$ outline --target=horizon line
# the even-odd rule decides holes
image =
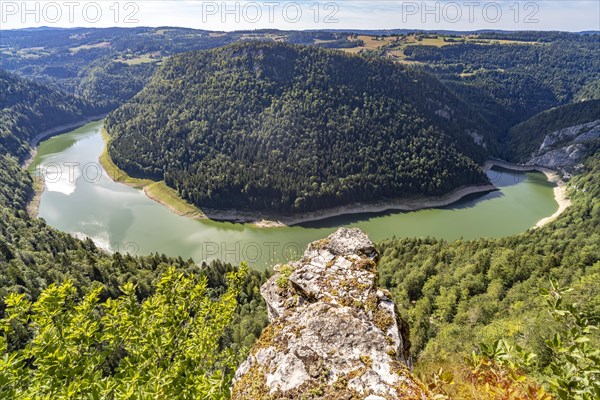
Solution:
[[[575,31],[551,29],[524,29],[520,30],[500,29],[486,29],[464,30],[440,29],[396,28],[384,28],[380,29],[374,28],[370,29],[360,28],[339,28],[329,29],[325,28],[317,29],[288,29],[266,28],[228,30],[215,30],[173,25],[160,25],[156,26],[144,25],[139,26],[117,26],[95,27],[87,27],[83,26],[69,27],[35,26],[5,29],[0,30],[5,32],[12,31],[51,30],[71,30],[86,29],[91,30],[126,29],[184,29],[207,32],[224,33],[272,31],[285,32],[346,32],[350,33],[355,32],[402,32],[406,33],[415,32],[426,32],[433,33],[437,32],[452,33],[507,33],[507,34],[528,32],[559,33],[600,35],[600,30],[585,30]]]

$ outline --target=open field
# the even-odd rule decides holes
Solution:
[[[70,49],[71,53],[75,53],[81,50],[85,50],[97,48],[107,48],[111,46],[111,43],[107,41],[103,41],[105,42],[100,42],[95,44],[89,45],[82,45],[77,47],[71,48]]]
[[[146,53],[148,54],[143,54],[130,58],[127,56],[122,56],[114,60],[117,62],[121,62],[130,65],[136,65],[146,63],[160,62],[162,59],[159,54],[155,53]]]
[[[499,40],[481,39],[477,36],[471,35],[462,36],[436,35],[422,35],[412,34],[410,35],[376,36],[366,35],[359,35],[354,38],[349,37],[348,40],[362,40],[364,45],[352,48],[339,48],[343,51],[356,54],[364,51],[377,50],[385,47],[387,56],[399,62],[408,63],[413,62],[405,59],[404,51],[407,47],[415,45],[441,47],[466,43],[484,45],[492,45],[496,44],[507,45],[541,45],[540,43],[511,40]],[[328,41],[316,40],[316,44],[322,43]]]

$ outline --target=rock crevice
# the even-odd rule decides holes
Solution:
[[[310,244],[301,260],[275,267],[275,273],[260,289],[267,304],[270,324],[261,335],[248,358],[237,370],[232,393],[233,399],[364,399],[427,399],[426,389],[412,377],[407,366],[409,346],[405,327],[388,292],[378,287],[377,265],[378,255],[370,239],[360,230],[342,228],[327,238]]]

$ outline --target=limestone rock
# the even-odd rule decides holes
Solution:
[[[546,135],[539,149],[525,165],[531,165],[540,166],[561,171],[563,175],[578,170],[581,164],[590,151],[590,145],[600,137],[600,120],[596,120],[588,123],[568,127]]]
[[[599,137],[600,137],[600,120],[596,120],[588,123],[573,126],[565,128],[547,135],[541,145],[537,155],[540,155],[558,144],[569,142],[578,143],[582,143],[592,141]]]
[[[409,345],[400,328],[407,326],[400,319],[389,293],[378,287],[376,266],[378,255],[370,239],[361,230],[342,228],[327,238],[310,244],[301,260],[276,267],[275,274],[260,288],[268,306],[270,324],[261,335],[247,360],[236,371],[232,393],[232,399],[293,399],[301,397],[311,399],[429,399],[427,392],[419,382],[412,377],[407,366]]]

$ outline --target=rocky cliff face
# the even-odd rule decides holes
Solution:
[[[270,325],[265,329],[248,358],[237,370],[232,393],[233,399],[366,399],[370,400],[393,399],[429,399],[425,389],[410,373],[406,364],[409,357],[406,325],[399,317],[388,292],[378,288],[376,266],[378,255],[368,237],[360,230],[342,228],[327,238],[310,244],[301,261],[277,266],[274,275],[260,288],[268,306]]]
[[[558,131],[546,135],[542,144],[532,159],[525,164],[528,165],[535,165],[557,170],[561,170],[563,175],[568,175],[568,172],[580,169],[579,165],[589,153],[590,145],[600,137],[600,119],[589,123],[568,127]]]

